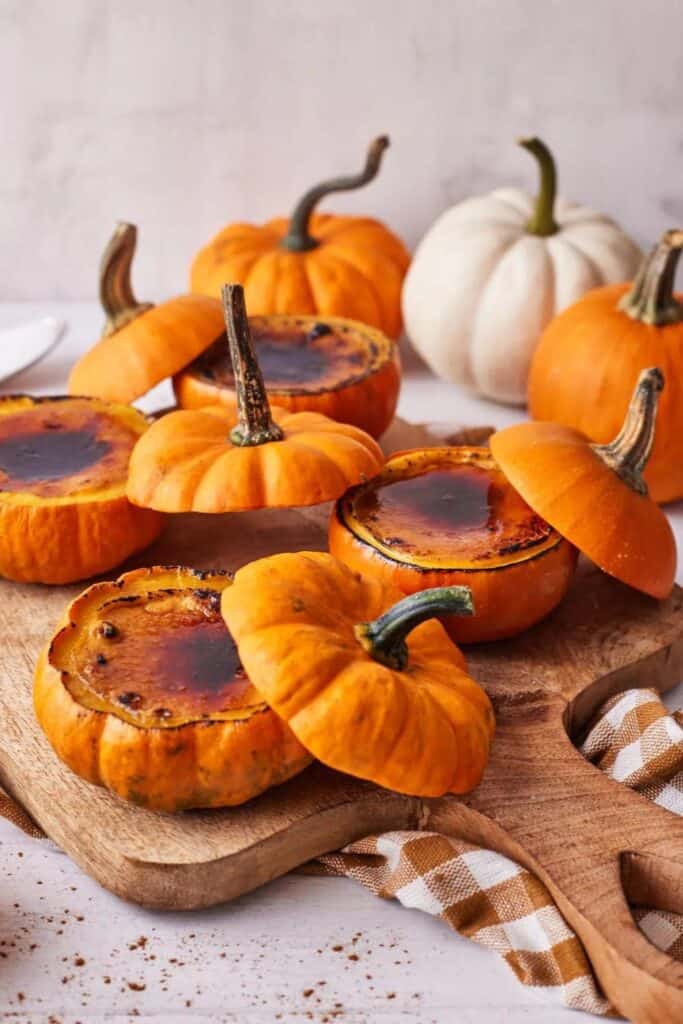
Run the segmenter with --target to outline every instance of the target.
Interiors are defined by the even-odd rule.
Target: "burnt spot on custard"
[[[377,343],[357,330],[346,325],[332,326],[321,321],[310,327],[302,321],[294,321],[291,325],[279,327],[266,324],[260,325],[257,317],[251,324],[252,337],[267,390],[272,393],[293,394],[318,394],[357,383],[378,370],[381,354]],[[222,336],[191,364],[188,373],[219,388],[234,389],[234,381],[226,337]]]
[[[126,423],[80,399],[63,400],[45,401],[0,416],[0,493],[29,493],[43,498],[60,497],[88,490],[102,489],[125,480],[129,458],[138,436]]]
[[[375,543],[400,555],[402,561],[424,563],[437,562],[443,566],[459,567],[463,563],[483,563],[519,553],[526,554],[547,541],[554,531],[543,519],[535,514],[512,487],[498,468],[465,462],[444,464],[438,467],[382,477],[352,489],[339,510],[344,522],[361,524]]]
[[[77,657],[77,683],[68,682],[81,702],[97,709],[124,712],[127,719],[144,727],[181,725],[187,722],[239,716],[240,709],[259,705],[261,700],[244,671],[234,642],[220,613],[220,593],[206,587],[193,590],[164,589],[112,599],[101,610],[104,620],[91,629],[89,641],[79,646]]]

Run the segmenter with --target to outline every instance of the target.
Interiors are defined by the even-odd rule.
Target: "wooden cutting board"
[[[470,650],[470,670],[487,688],[496,708],[498,730],[485,780],[472,795],[427,801],[401,796],[316,766],[240,809],[169,816],[139,810],[78,779],[57,760],[34,720],[31,701],[32,667],[66,602],[78,589],[0,584],[0,783],[86,872],[121,897],[155,908],[196,908],[227,901],[321,854],[380,829],[427,828],[457,835],[503,852],[527,866],[547,884],[563,913],[584,942],[606,993],[625,1016],[650,1024],[683,1019],[683,966],[652,947],[633,923],[627,900],[683,912],[683,821],[608,778],[584,760],[572,743],[595,708],[608,696],[635,684],[665,690],[683,678],[683,592],[678,588],[667,602],[657,604],[583,564],[570,593],[553,617],[516,640]],[[252,558],[277,551],[325,548],[326,509],[309,511],[247,513],[221,517],[184,516],[173,519],[160,541],[144,555],[144,564],[180,562],[199,567],[235,568]]]

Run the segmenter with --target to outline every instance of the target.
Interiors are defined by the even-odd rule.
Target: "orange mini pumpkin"
[[[382,582],[357,574],[327,553],[279,554],[250,563],[237,572],[233,586],[222,593],[222,609],[246,671],[263,697],[313,755],[330,767],[404,793],[425,797],[465,792],[478,784],[485,768],[494,729],[493,709],[485,692],[467,675],[464,657],[433,616],[446,613],[471,614],[470,591],[461,587],[440,588],[403,598],[398,590]]]
[[[100,275],[100,299],[107,317],[102,338],[74,365],[69,378],[70,394],[93,396],[112,401],[128,403],[140,397],[161,381],[185,367],[223,332],[223,318],[220,302],[202,295],[182,295],[155,306],[137,301],[132,290],[130,272],[136,246],[137,230],[133,224],[119,223],[104,253]]]
[[[148,546],[161,532],[163,520],[159,513],[135,507],[125,498],[129,458],[136,442],[149,426],[143,414],[131,407],[111,404],[95,399],[57,397],[37,398],[26,395],[0,396],[0,575],[15,581],[61,584],[84,579],[114,568],[132,554]]]
[[[655,501],[666,502],[683,497],[683,400],[680,384],[683,361],[683,302],[673,289],[676,268],[683,243],[683,231],[668,231],[643,263],[633,283],[594,289],[554,319],[544,332],[533,357],[529,382],[529,409],[533,419],[550,420],[580,431],[596,442],[606,444],[619,430],[641,370],[658,365],[668,384],[661,398],[653,449],[644,476]]]
[[[154,423],[141,443],[134,449],[130,464],[128,495],[134,504],[169,512],[202,512],[215,513],[271,507],[306,506],[334,499],[351,484],[375,474],[384,462],[380,448],[370,436],[354,426],[337,423],[315,412],[292,413],[275,408],[271,410],[254,350],[241,285],[225,285],[224,292],[227,331],[236,383],[237,412],[213,408],[206,410],[172,412]]]
[[[260,226],[244,223],[233,224],[223,229],[196,256],[192,266],[190,279],[192,291],[218,297],[225,280],[244,284],[248,306],[253,314],[306,314],[349,317],[380,329],[394,339],[401,331],[401,287],[411,258],[400,239],[376,219],[314,214],[317,204],[331,193],[359,188],[376,178],[389,139],[383,136],[374,140],[369,149],[364,169],[360,174],[332,179],[310,189],[298,203],[291,218],[275,218]]]
[[[321,413],[335,420],[357,426],[376,438],[382,435],[393,419],[400,389],[401,369],[398,347],[379,331],[351,320],[328,316],[324,321],[312,316],[250,317],[250,329],[268,396],[275,405],[293,412],[310,411]],[[199,408],[219,403],[234,410],[236,402],[235,380],[225,339],[220,339],[174,379],[174,392],[181,408]]]
[[[609,445],[591,444],[585,436],[572,428],[553,423],[521,423],[493,435],[490,440],[492,452],[508,478],[532,508],[604,571],[625,583],[656,598],[667,598],[673,585],[676,567],[676,543],[669,521],[649,495],[643,474],[654,442],[658,396],[665,384],[660,369],[651,368],[641,373],[622,429]]]
[[[458,642],[469,643],[494,640],[515,635],[545,617],[559,603],[570,585],[576,562],[577,550],[526,504],[501,471],[488,448],[460,446],[415,449],[392,456],[378,477],[352,488],[338,500],[329,524],[329,551],[352,568],[392,584],[407,594],[445,585],[465,585],[471,589],[475,614],[466,618],[452,616],[442,620],[450,635]]]
[[[288,728],[266,705],[241,667],[234,643],[220,614],[220,596],[232,583],[227,573],[195,571],[179,567],[155,567],[127,573],[114,582],[94,584],[70,604],[60,628],[41,656],[35,672],[34,701],[38,720],[59,757],[79,776],[143,807],[167,811],[240,804],[301,771],[312,760]]]

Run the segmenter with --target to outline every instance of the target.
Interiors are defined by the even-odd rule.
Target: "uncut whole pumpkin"
[[[402,598],[401,592],[386,583],[358,574],[327,553],[303,552],[261,558],[237,571],[233,585],[223,593],[221,608],[247,673],[263,697],[309,752],[332,768],[410,795],[427,796],[466,792],[478,784],[485,768],[494,731],[494,714],[486,693],[467,673],[464,657],[433,616],[440,614],[472,614],[472,601],[467,587],[443,587]]]
[[[505,188],[460,202],[442,214],[419,243],[404,284],[402,304],[406,331],[416,349],[438,375],[473,392],[504,403],[524,404],[530,360],[541,333],[552,317],[593,287],[629,278],[637,267],[641,250],[611,219],[590,209],[556,198],[556,169],[551,153],[538,138],[519,142],[536,158],[540,172],[540,190],[535,200],[519,189]]]
[[[191,268],[190,281],[191,291],[218,298],[225,281],[241,283],[245,289],[247,305],[252,315],[289,314],[306,314],[347,317],[377,328],[395,339],[401,332],[401,288],[410,257],[401,240],[378,220],[364,217],[315,213],[318,203],[329,194],[361,188],[377,176],[389,139],[381,135],[370,144],[364,169],[358,174],[331,179],[311,188],[298,203],[289,219],[278,217],[260,225],[237,223],[225,227],[196,255]]]
[[[653,365],[660,367],[666,380],[658,412],[654,446],[644,474],[653,499],[663,503],[683,497],[683,302],[674,292],[674,278],[683,242],[683,230],[668,230],[646,258],[633,282],[593,290],[551,322],[543,335],[533,358],[529,380],[529,411],[536,420],[551,420],[577,429],[599,444],[611,440],[622,422],[634,386],[642,370]]]

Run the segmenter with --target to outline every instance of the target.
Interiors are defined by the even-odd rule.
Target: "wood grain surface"
[[[683,966],[655,949],[634,925],[627,898],[683,912],[683,821],[608,778],[584,760],[572,743],[597,705],[609,695],[633,685],[649,685],[662,691],[676,684],[683,674],[683,592],[679,589],[663,604],[639,595],[583,563],[568,597],[550,619],[517,639],[469,650],[469,665],[495,702],[498,725],[491,761],[481,787],[467,797],[422,801],[392,793],[317,766],[241,808],[173,816],[142,811],[78,779],[58,761],[35,722],[30,697],[34,660],[69,598],[79,589],[0,584],[0,782],[81,867],[114,893],[149,907],[178,909],[213,905],[244,893],[320,854],[375,831],[391,828],[428,828],[462,836],[512,856],[541,877],[586,946],[605,991],[625,1016],[648,1024],[683,1019]],[[248,513],[222,517],[181,516],[173,519],[161,539],[144,555],[144,564],[176,562],[233,569],[254,557],[281,550],[324,549],[327,508],[313,510]]]

